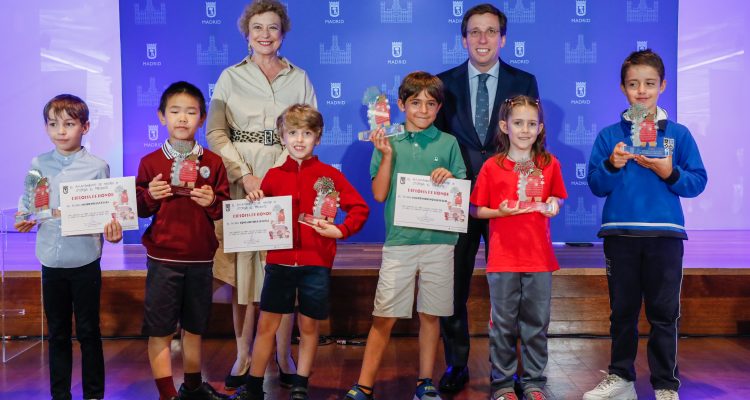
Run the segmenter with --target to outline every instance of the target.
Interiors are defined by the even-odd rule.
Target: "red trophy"
[[[386,95],[378,91],[377,87],[370,87],[365,92],[362,103],[367,107],[367,113],[369,130],[359,132],[358,137],[360,141],[369,141],[371,132],[376,129],[382,127],[384,128],[386,137],[395,136],[405,132],[403,124],[391,124],[390,115],[390,107],[388,99]]]
[[[314,203],[312,215],[301,213],[298,219],[298,222],[313,226],[317,226],[320,221],[325,221],[330,223],[334,222],[337,212],[339,206],[338,201],[339,194],[335,189],[334,181],[328,177],[319,177],[313,187],[317,194]]]
[[[34,219],[39,221],[52,218],[54,214],[50,208],[50,187],[49,180],[45,177],[43,177],[41,171],[32,168],[28,173],[24,181],[24,194],[22,197],[22,204],[26,211],[19,211],[16,216],[16,221],[19,222],[26,220]]]
[[[175,140],[174,143],[170,142],[174,150],[173,156],[174,156],[171,172],[171,179],[170,184],[172,188],[172,192],[177,195],[185,196],[189,196],[191,192],[196,186],[200,161],[197,154],[192,153],[194,142],[190,141],[183,141]]]
[[[517,189],[518,200],[508,200],[508,208],[514,208],[517,204],[520,209],[529,209],[540,212],[551,211],[552,205],[542,201],[545,181],[541,170],[530,160],[525,160],[516,163],[514,170],[518,175],[518,180]]]
[[[624,150],[630,153],[655,158],[663,158],[670,155],[670,151],[667,147],[658,144],[658,133],[656,123],[656,114],[650,113],[641,103],[634,103],[625,113],[626,119],[632,123],[631,128],[631,137],[632,145],[626,145]]]

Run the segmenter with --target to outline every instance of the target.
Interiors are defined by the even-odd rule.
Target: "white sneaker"
[[[614,374],[607,374],[597,386],[583,395],[583,400],[637,400],[637,394],[634,387],[634,383],[626,380]]]
[[[677,391],[670,390],[664,389],[657,389],[659,390],[655,390],[656,400],[679,400],[679,396]]]

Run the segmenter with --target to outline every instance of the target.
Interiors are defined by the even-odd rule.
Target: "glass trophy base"
[[[181,186],[177,186],[171,185],[171,190],[174,195],[183,196],[190,196],[190,194],[193,189],[193,188]]]
[[[629,146],[628,145],[624,146],[624,151],[637,155],[641,155],[652,158],[664,158],[670,155],[669,149],[662,147],[655,147],[645,146],[647,147],[639,146]]]
[[[52,209],[48,209],[44,210],[39,210],[32,213],[28,212],[20,214],[15,215],[15,222],[17,223],[25,221],[38,221],[36,222],[44,221],[50,219],[54,217],[59,217],[59,212],[55,213]]]
[[[542,202],[522,201],[512,200],[508,200],[507,206],[510,208],[515,208],[517,203],[519,209],[529,209],[532,211],[543,212],[547,212],[552,211],[552,204]]]
[[[32,218],[32,214],[30,213],[21,213],[15,215],[15,223],[18,223],[31,220]]]
[[[301,213],[298,218],[298,222],[312,227],[318,227],[320,222],[329,223],[333,223],[333,219],[328,218],[324,217],[317,217],[311,214]]]
[[[397,136],[406,132],[403,124],[392,124],[394,125],[385,126],[383,127],[385,131],[385,137]],[[372,131],[360,131],[358,134],[358,140],[363,141],[370,141]]]

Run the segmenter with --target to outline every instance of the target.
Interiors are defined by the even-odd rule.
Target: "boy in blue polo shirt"
[[[370,169],[374,198],[380,202],[385,201],[386,240],[383,249],[382,263],[375,298],[372,326],[368,336],[362,368],[358,382],[346,395],[347,400],[373,400],[373,386],[382,357],[389,341],[392,328],[398,318],[411,318],[414,298],[414,284],[418,276],[417,310],[420,320],[419,373],[415,397],[420,400],[439,400],[438,392],[431,382],[440,334],[439,317],[453,315],[453,252],[458,237],[457,233],[397,226],[393,225],[395,204],[396,186],[392,183],[400,173],[430,176],[433,182],[440,185],[450,178],[466,178],[465,165],[455,138],[438,130],[433,124],[443,101],[443,84],[437,77],[425,72],[417,71],[406,76],[399,89],[398,107],[406,114],[405,134],[386,138],[382,129],[374,133],[372,139],[376,149],[373,153]]]

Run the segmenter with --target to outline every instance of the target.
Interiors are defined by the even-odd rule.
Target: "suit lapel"
[[[499,66],[497,83],[497,87],[495,95],[494,102],[490,119],[489,131],[486,137],[486,144],[491,144],[499,130],[498,126],[499,122],[499,110],[502,103],[508,96],[509,89],[508,82],[510,81],[508,73],[505,68],[505,64],[499,59]]]

